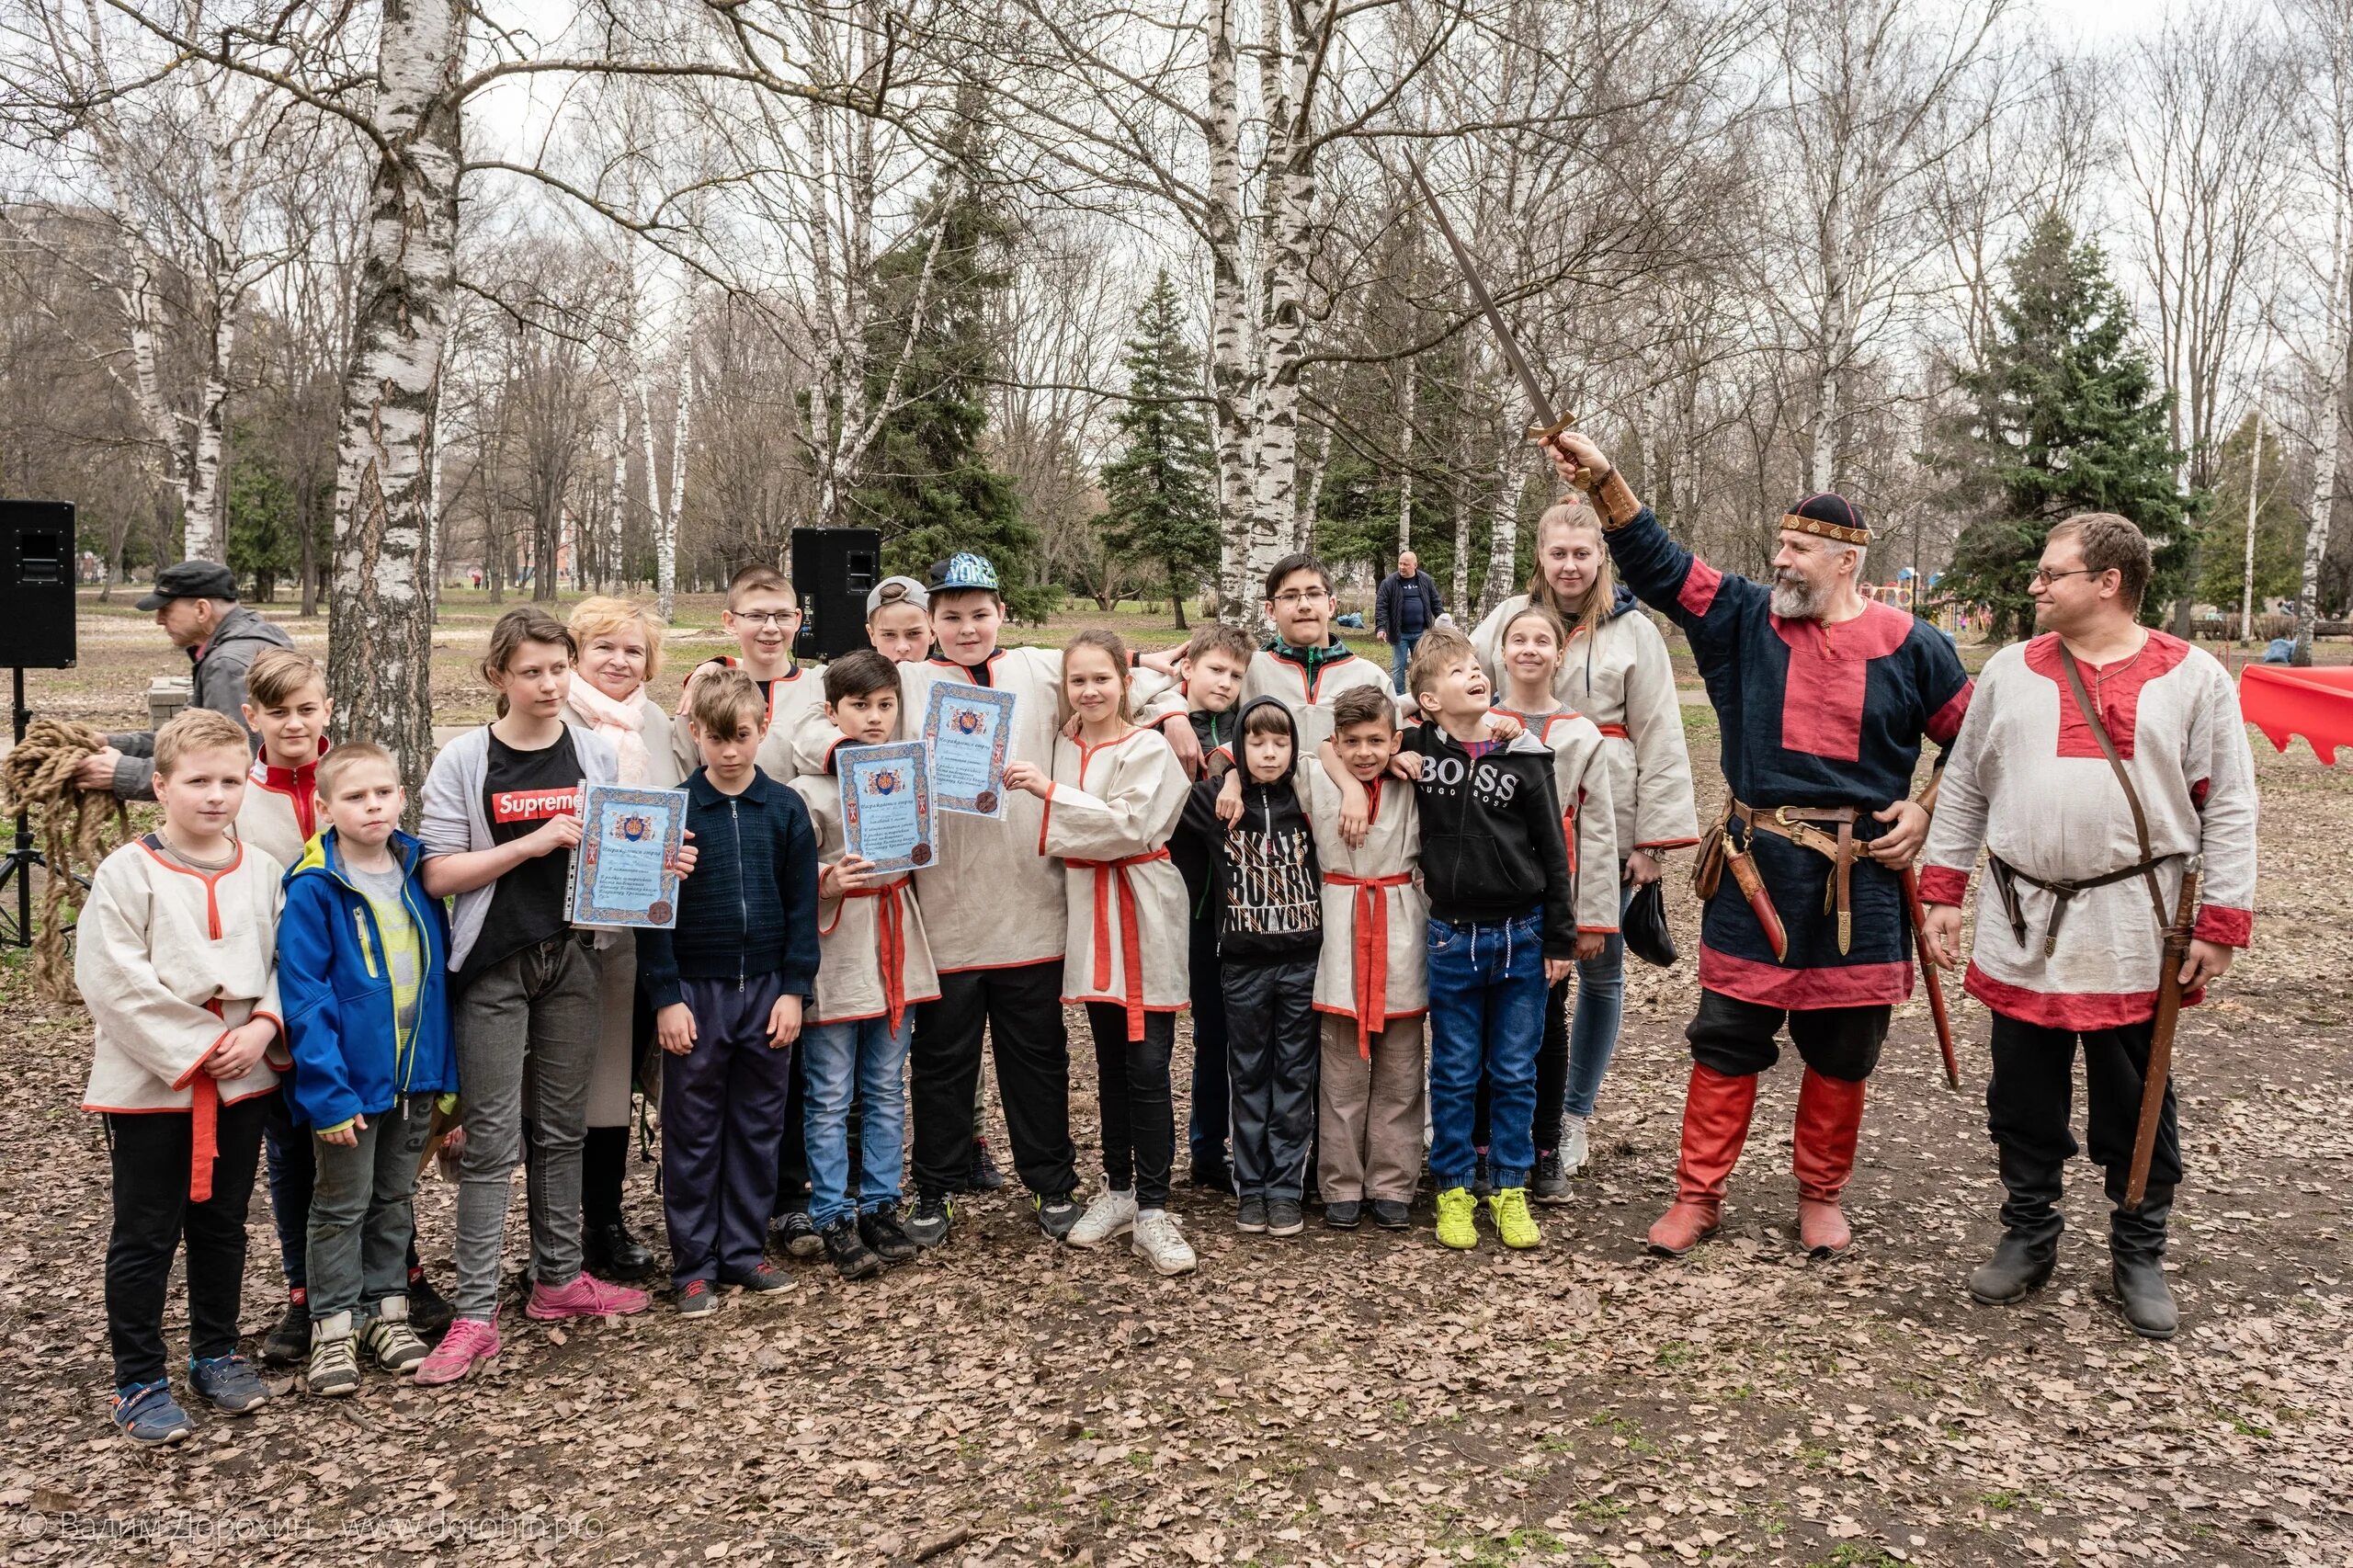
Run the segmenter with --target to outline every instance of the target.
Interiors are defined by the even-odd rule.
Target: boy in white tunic
[[[1972,1296],[1985,1305],[2019,1301],[2050,1278],[2059,1240],[2062,1171],[2077,1148],[2069,1130],[2072,1065],[2078,1040],[2085,1050],[2090,1156],[2107,1171],[2113,1282],[2130,1325],[2144,1337],[2169,1338],[2178,1315],[2162,1270],[2167,1217],[2182,1168],[2173,1089],[2166,1086],[2143,1205],[2130,1211],[2122,1204],[2152,1044],[2164,938],[2192,858],[2203,858],[2203,901],[2178,979],[2189,1004],[2251,938],[2257,808],[2251,755],[2231,677],[2210,654],[2136,622],[2151,564],[2150,546],[2131,522],[2111,514],[2087,514],[2052,530],[2031,585],[2043,634],[1991,659],[1948,759],[1920,881],[1925,934],[1939,963],[1956,962],[1962,898],[1981,845],[1989,850],[1966,986],[1993,1011],[1988,1113],[2006,1193],[2002,1243],[1969,1281]]]
[[[1175,1150],[1170,1072],[1175,1015],[1188,1002],[1186,886],[1166,848],[1185,807],[1188,780],[1165,738],[1131,722],[1128,651],[1114,633],[1089,631],[1076,636],[1063,653],[1063,695],[1078,724],[1078,733],[1056,740],[1051,776],[1026,760],[1007,767],[1004,783],[1041,801],[1038,852],[1060,858],[1064,869],[1068,920],[1061,1002],[1085,1004],[1096,1049],[1107,1187],[1066,1235],[1071,1244],[1085,1248],[1132,1233],[1132,1250],[1163,1275],[1193,1269],[1194,1254],[1165,1207]]]
[[[191,1387],[222,1415],[248,1415],[268,1400],[267,1387],[236,1349],[245,1247],[245,1218],[267,1104],[290,1062],[282,1043],[275,971],[275,937],[284,867],[231,836],[251,760],[244,732],[235,720],[209,709],[189,709],[155,733],[154,788],[165,815],[163,827],[113,851],[98,868],[77,926],[75,979],[95,1024],[94,1057],[83,1108],[108,1118],[113,1215],[106,1265],[106,1308],[115,1370],[114,1423],[126,1436],[148,1447],[186,1439],[194,1426],[169,1390],[163,1331],[174,1257],[186,1244]]]
[[[1336,732],[1318,765],[1302,767],[1298,778],[1323,879],[1324,940],[1315,984],[1315,1009],[1321,1014],[1319,1187],[1327,1209],[1363,1202],[1381,1229],[1404,1230],[1421,1165],[1426,1081],[1424,1048],[1427,899],[1418,882],[1420,830],[1415,791],[1403,781],[1383,780],[1397,741],[1394,704],[1376,688],[1358,686],[1332,704]],[[1352,825],[1339,775],[1354,782],[1367,799]]]
[[[904,1144],[904,1069],[917,1005],[938,1000],[940,991],[909,873],[876,874],[870,861],[847,857],[840,786],[830,774],[804,774],[790,786],[808,807],[818,841],[820,963],[813,1010],[801,1042],[807,1077],[806,1143],[813,1187],[810,1214],[832,1263],[844,1279],[864,1278],[915,1255],[897,1219]],[[827,667],[825,713],[851,745],[888,742],[896,727],[900,667],[873,649],[846,654]],[[860,1110],[860,1170],[850,1170],[848,1123],[853,1097]]]

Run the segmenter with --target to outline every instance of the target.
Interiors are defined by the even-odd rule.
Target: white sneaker
[[[1132,1187],[1125,1190],[1106,1190],[1095,1198],[1064,1239],[1072,1245],[1083,1248],[1092,1248],[1131,1231],[1135,1225],[1139,1211],[1134,1191]]]
[[[1132,1224],[1131,1251],[1145,1261],[1160,1275],[1170,1276],[1191,1272],[1197,1267],[1197,1256],[1172,1215],[1163,1209],[1139,1211]]]
[[[1563,1176],[1576,1176],[1587,1166],[1590,1159],[1587,1134],[1587,1119],[1570,1113],[1564,1113],[1562,1119],[1557,1153]]]

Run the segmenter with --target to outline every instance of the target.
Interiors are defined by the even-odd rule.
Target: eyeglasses
[[[780,628],[799,619],[800,612],[795,609],[782,612],[740,612],[733,617],[738,622],[760,629]]]
[[[1302,605],[1323,603],[1329,597],[1327,591],[1320,587],[1290,591],[1275,596],[1271,602],[1286,609],[1295,608]]]
[[[2082,568],[2058,572],[2052,572],[2038,566],[2030,576],[2029,583],[2047,585],[2065,577],[2080,574],[2099,574],[2109,569]]]

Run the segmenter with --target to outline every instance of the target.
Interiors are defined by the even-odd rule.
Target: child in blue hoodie
[[[396,826],[406,803],[394,760],[381,746],[347,742],[319,763],[315,782],[325,827],[289,874],[278,936],[282,1000],[294,1064],[289,1088],[291,1120],[313,1131],[317,1170],[308,1224],[306,1257],[313,1344],[304,1381],[313,1394],[348,1395],[360,1383],[359,1350],[386,1372],[411,1375],[428,1351],[408,1323],[406,1261],[414,1231],[412,1195],[436,1096],[458,1086],[445,984],[448,939],[444,911],[417,879],[422,846]]]

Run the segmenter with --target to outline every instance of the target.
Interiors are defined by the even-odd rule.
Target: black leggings
[[[1123,1006],[1091,1002],[1086,1005],[1097,1056],[1102,1145],[1107,1185],[1115,1191],[1133,1186],[1140,1208],[1164,1208],[1168,1193],[1175,1139],[1170,1069],[1176,1016],[1168,1011],[1144,1014],[1142,1040],[1128,1040],[1128,1015]]]
[[[1546,998],[1543,1035],[1536,1065],[1536,1105],[1533,1127],[1534,1145],[1540,1155],[1555,1151],[1563,1112],[1569,1055],[1569,1023],[1568,1002],[1574,983],[1565,980],[1551,986]],[[1484,1151],[1490,1143],[1490,1084],[1483,1072],[1475,1100],[1472,1141],[1474,1147]]]
[[[190,1112],[108,1113],[114,1212],[105,1269],[106,1306],[118,1388],[166,1377],[164,1318],[173,1261],[186,1241],[190,1357],[208,1359],[235,1351],[246,1248],[246,1216],[273,1091],[219,1108],[210,1198],[202,1203],[189,1201],[192,1119]]]
[[[2073,1030],[2042,1027],[1995,1012],[1990,1035],[1992,1071],[1986,1092],[1989,1131],[1997,1146],[2015,1150],[2039,1164],[2061,1166],[2078,1152],[2070,1128],[2074,1063],[2079,1040],[2085,1062],[2087,1137],[2090,1160],[2109,1172],[2120,1189],[2134,1144],[2154,1029],[2153,1018],[2117,1028]],[[2173,1084],[2168,1079],[2148,1180],[2153,1188],[2171,1189],[2181,1179],[2181,1154]]]

